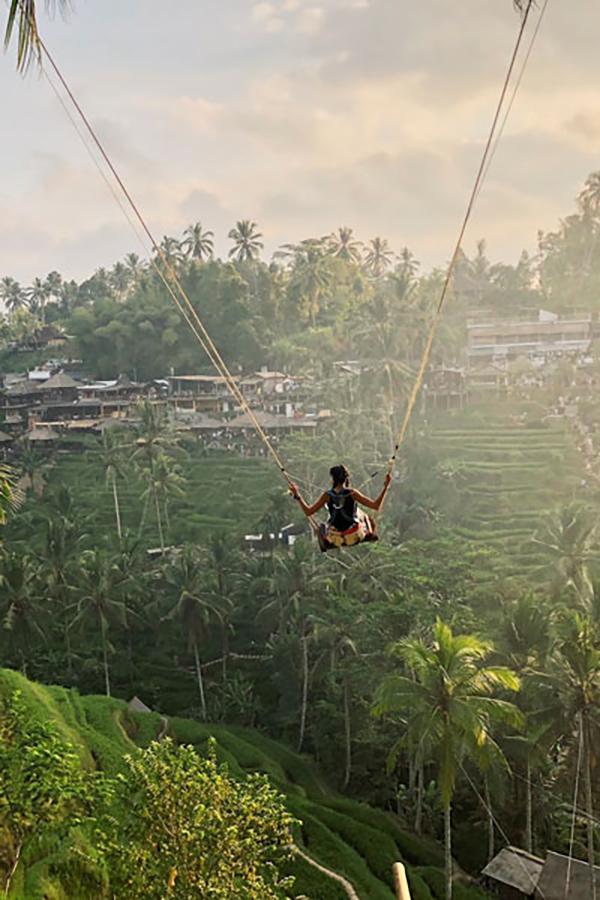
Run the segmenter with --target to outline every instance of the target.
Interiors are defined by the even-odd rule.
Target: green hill
[[[303,823],[297,834],[297,843],[312,860],[342,876],[352,884],[361,900],[392,900],[391,866],[396,860],[403,860],[408,865],[414,900],[441,900],[443,855],[438,844],[410,833],[398,817],[342,797],[331,791],[312,762],[258,732],[242,728],[200,724],[194,721],[174,718],[168,721],[169,734],[178,741],[191,744],[203,751],[210,735],[216,739],[220,758],[228,764],[232,774],[241,777],[250,772],[264,772],[286,796],[289,809]],[[123,756],[138,746],[145,746],[159,734],[165,723],[157,713],[132,713],[122,701],[103,697],[79,695],[75,690],[41,686],[12,671],[0,669],[0,696],[19,690],[25,703],[34,716],[54,723],[64,738],[79,750],[82,767],[97,767],[111,773],[118,772],[123,764]],[[26,853],[10,894],[11,900],[66,900],[71,897],[60,886],[60,869],[56,860],[57,848],[48,847],[43,859]],[[297,878],[296,892],[314,900],[345,900],[346,892],[340,884],[298,856],[291,867]],[[456,900],[482,900],[483,895],[474,888],[457,884]]]

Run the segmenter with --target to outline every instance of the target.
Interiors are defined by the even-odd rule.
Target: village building
[[[485,321],[472,321],[467,324],[467,350],[470,364],[476,361],[500,361],[525,355],[543,361],[560,356],[585,354],[589,352],[593,337],[593,324],[591,315],[585,314],[567,318],[561,318],[556,314],[540,311],[537,320],[531,319],[524,321],[506,319]]]
[[[436,368],[432,368],[428,373],[424,384],[423,397],[424,408],[440,410],[459,409],[463,407],[467,398],[467,387],[466,376],[464,368],[443,366]]]
[[[191,410],[195,412],[227,413],[234,410],[235,405],[225,378],[221,376],[204,375],[169,376],[170,404],[177,410]],[[239,378],[232,376],[235,383],[239,383]]]

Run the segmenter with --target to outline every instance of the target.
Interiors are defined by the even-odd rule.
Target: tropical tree
[[[124,452],[127,446],[116,429],[105,428],[102,433],[102,463],[105,475],[105,481],[112,493],[117,533],[119,543],[122,539],[122,526],[120,506],[118,492],[118,480],[124,477],[125,471]]]
[[[138,254],[132,252],[127,254],[125,257],[124,262],[128,270],[131,283],[135,283],[144,270],[144,266]]]
[[[119,301],[124,300],[131,286],[131,270],[123,262],[117,261],[112,268],[110,275],[110,283],[116,297]]]
[[[249,220],[242,220],[237,222],[235,227],[231,229],[228,235],[229,239],[233,241],[233,246],[229,252],[229,258],[233,258],[239,262],[250,262],[258,259],[260,252],[263,248],[262,235],[258,230],[257,222]]]
[[[212,257],[214,249],[214,233],[204,229],[201,223],[197,222],[187,227],[184,232],[184,240],[182,244],[187,256],[192,259],[201,262]]]
[[[590,899],[596,900],[595,856],[594,843],[593,764],[600,720],[598,713],[600,706],[600,636],[597,625],[577,611],[564,609],[560,616],[557,628],[557,647],[558,677],[556,682],[567,714],[566,721],[575,724],[575,739],[580,745],[584,779],[588,861],[590,876]]]
[[[5,551],[0,558],[0,611],[3,627],[9,639],[9,649],[19,656],[22,668],[25,673],[29,656],[34,639],[43,640],[45,636],[44,613],[40,603],[41,599],[39,575],[39,565],[33,556],[26,554],[9,552]]]
[[[560,510],[558,514],[549,517],[541,531],[533,538],[533,542],[545,550],[553,563],[554,575],[552,584],[557,597],[566,591],[572,591],[583,608],[589,610],[594,598],[592,563],[598,560],[598,527],[597,518],[593,510],[576,503],[572,503]]]
[[[93,625],[99,633],[102,653],[102,660],[106,697],[111,695],[109,656],[111,649],[109,634],[111,626],[117,626],[123,629],[128,629],[128,606],[121,597],[128,579],[114,564],[112,559],[96,549],[82,552],[79,563],[77,575],[70,586],[77,597],[74,607],[75,614],[67,627],[73,629]]]
[[[314,327],[324,301],[329,295],[333,280],[333,273],[330,259],[323,241],[316,239],[307,239],[296,245],[284,245],[283,253],[292,257],[293,261],[289,281],[289,292],[300,308],[302,317]]]
[[[376,279],[381,278],[393,263],[394,255],[390,248],[387,240],[380,237],[376,237],[369,242],[364,260],[365,268],[372,277]]]
[[[353,229],[346,226],[342,226],[330,236],[329,242],[330,252],[335,256],[348,262],[358,264],[361,259],[361,243],[354,239]]]
[[[24,307],[26,303],[26,295],[24,290],[20,284],[12,277],[7,276],[0,279],[0,299],[4,304],[9,312],[13,312],[18,309]]]
[[[391,674],[383,681],[376,693],[375,711],[379,716],[388,713],[410,714],[405,723],[404,741],[432,755],[437,761],[437,780],[444,813],[445,875],[445,900],[451,900],[453,874],[451,812],[452,800],[458,772],[465,756],[476,760],[485,747],[502,759],[502,753],[492,734],[493,726],[501,721],[513,726],[522,726],[523,718],[516,706],[496,696],[500,692],[520,690],[520,682],[516,674],[507,667],[486,665],[494,649],[492,644],[471,635],[454,635],[450,627],[438,619],[430,641],[410,637],[393,647],[391,653],[402,662],[409,674]]]
[[[204,586],[204,573],[199,556],[188,546],[166,570],[166,581],[168,589],[176,596],[176,601],[166,615],[165,620],[179,620],[189,650],[193,651],[196,677],[201,707],[202,720],[207,721],[207,704],[200,657],[200,648],[213,624],[220,624],[222,619],[221,612]]]
[[[35,277],[30,287],[25,290],[25,296],[27,305],[30,311],[35,315],[39,315],[43,324],[45,320],[45,307],[49,297],[48,288],[45,282],[40,277]]]
[[[0,525],[5,525],[9,515],[22,500],[22,495],[16,484],[16,476],[15,472],[10,466],[0,465]]]
[[[157,259],[165,263],[172,268],[177,268],[184,258],[181,244],[176,238],[165,235],[159,245],[159,251],[157,255]]]

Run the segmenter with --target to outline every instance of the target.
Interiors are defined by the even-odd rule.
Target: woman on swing
[[[364,495],[359,491],[350,487],[350,476],[347,468],[343,465],[336,465],[330,469],[332,488],[324,492],[313,505],[307,504],[294,483],[290,483],[290,490],[294,499],[297,500],[306,516],[310,517],[326,505],[329,512],[328,522],[320,526],[318,534],[319,546],[323,552],[345,546],[351,546],[364,542],[373,542],[378,540],[376,521],[357,506],[359,504],[375,511],[379,510],[388,491],[392,479],[389,471],[385,476],[383,489],[375,500]]]

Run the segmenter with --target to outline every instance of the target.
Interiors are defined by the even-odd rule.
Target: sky
[[[43,35],[157,236],[178,235],[193,221],[215,232],[217,253],[228,253],[227,233],[239,218],[258,222],[268,256],[282,243],[327,234],[343,224],[352,227],[360,240],[386,236],[397,253],[407,245],[426,268],[444,264],[451,253],[519,25],[510,0],[129,0],[76,0],[67,21],[39,14]],[[561,216],[569,215],[585,177],[600,166],[600,7],[596,0],[577,0],[577,14],[567,0],[550,0],[546,17],[464,245],[472,253],[478,238],[486,237],[490,257],[514,262],[522,249],[535,250],[537,231],[555,229]],[[0,276],[10,275],[25,283],[54,269],[79,280],[141,246],[45,79],[32,70],[24,79],[15,72],[13,52],[0,57],[0,99],[4,124],[0,144]]]

